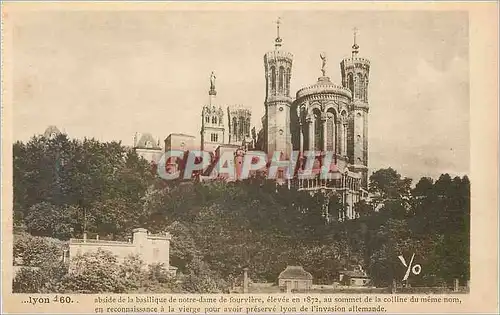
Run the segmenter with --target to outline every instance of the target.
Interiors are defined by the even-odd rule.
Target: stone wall
[[[162,264],[169,270],[175,270],[175,267],[170,267],[169,256],[169,248],[171,237],[170,233],[156,234],[150,234],[146,229],[138,228],[133,230],[133,240],[128,242],[110,241],[95,239],[88,239],[85,237],[82,239],[70,239],[69,246],[69,258],[71,259],[79,254],[83,254],[91,252],[95,252],[99,249],[110,251],[121,260],[125,259],[128,255],[139,255],[146,265],[157,264]]]

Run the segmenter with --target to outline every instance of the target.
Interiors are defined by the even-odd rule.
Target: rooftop
[[[315,94],[337,94],[348,98],[352,98],[352,94],[349,89],[339,85],[337,85],[331,82],[329,77],[319,77],[317,82],[310,86],[301,89],[297,92],[296,97],[298,99],[307,96]]]
[[[312,275],[308,272],[304,270],[302,266],[287,266],[285,270],[281,272],[278,278],[281,279],[285,278],[286,279],[294,279],[307,280],[311,280],[313,279]]]

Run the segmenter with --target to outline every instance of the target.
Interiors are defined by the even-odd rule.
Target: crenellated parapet
[[[278,50],[273,50],[275,51],[270,51],[264,55],[264,63],[267,64],[271,65],[280,62],[287,62],[291,64],[293,60],[294,57],[292,53],[286,51]]]
[[[360,67],[369,68],[370,66],[370,60],[366,59],[367,58],[356,57],[353,57],[349,58],[344,58],[340,63],[347,67]]]

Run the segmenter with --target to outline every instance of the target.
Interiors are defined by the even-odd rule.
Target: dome
[[[298,99],[311,95],[316,94],[337,94],[346,97],[350,99],[352,98],[352,94],[349,89],[339,85],[337,85],[331,82],[329,77],[320,77],[315,84],[301,89],[297,92],[296,97]]]
[[[62,134],[61,133],[57,127],[52,125],[45,130],[45,131],[43,135],[47,138],[52,138],[60,134]]]

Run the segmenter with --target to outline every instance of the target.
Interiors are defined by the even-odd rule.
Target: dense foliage
[[[374,197],[355,206],[360,215],[358,219],[342,222],[325,218],[335,218],[344,210],[337,195],[311,194],[278,186],[272,181],[256,178],[236,183],[214,182],[206,183],[162,181],[155,177],[150,164],[119,143],[102,143],[95,140],[70,140],[63,134],[54,139],[35,137],[26,143],[14,143],[14,218],[16,225],[25,226],[30,235],[58,238],[80,237],[84,229],[103,238],[126,240],[133,228],[143,227],[153,232],[168,231],[172,233],[171,263],[184,275],[182,288],[169,283],[166,291],[205,292],[220,292],[228,290],[240,276],[243,267],[248,267],[252,281],[274,281],[287,264],[300,264],[314,275],[314,283],[332,283],[341,269],[359,265],[368,271],[375,285],[384,286],[401,279],[405,271],[397,256],[402,255],[408,260],[415,253],[415,262],[422,265],[421,277],[411,277],[413,285],[450,285],[456,277],[463,281],[469,280],[469,256],[470,184],[467,176],[451,178],[447,173],[435,180],[423,177],[412,187],[412,179],[404,178],[392,168],[377,170],[370,176],[370,192]],[[120,282],[120,272],[112,257],[106,256],[101,267],[109,269],[114,278],[100,285],[85,283],[79,277],[72,280],[80,286],[65,289],[76,291],[91,287],[114,292],[157,290],[162,284],[130,284]],[[28,254],[19,249],[27,259],[37,262],[36,252]],[[100,274],[90,275],[84,279],[103,279],[99,270],[92,270]],[[18,277],[34,276],[24,270]],[[327,200],[329,204],[326,210],[323,206]]]

